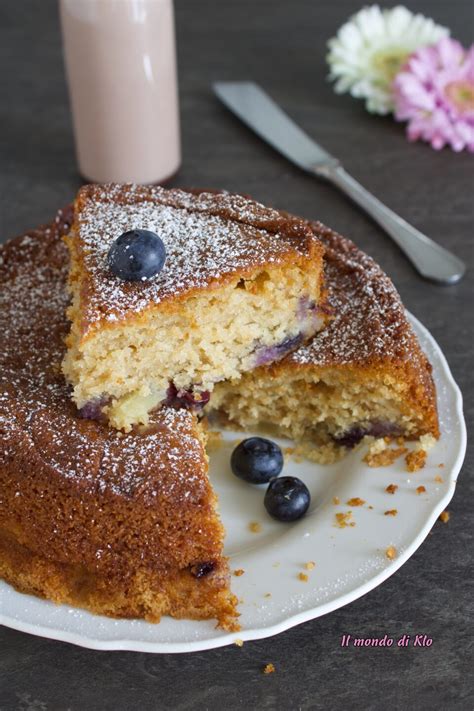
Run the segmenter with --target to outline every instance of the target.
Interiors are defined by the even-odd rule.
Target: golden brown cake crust
[[[2,334],[0,346],[0,529],[10,544],[1,549],[12,554],[2,556],[2,573],[14,586],[48,596],[54,580],[64,580],[57,587],[55,600],[72,601],[76,593],[67,587],[68,571],[80,571],[79,578],[93,582],[97,589],[88,594],[93,603],[84,606],[112,614],[123,614],[110,603],[115,592],[131,590],[127,615],[158,617],[160,613],[187,616],[184,599],[189,596],[189,616],[215,616],[226,626],[235,614],[233,598],[229,592],[227,563],[222,557],[223,528],[214,510],[215,498],[207,477],[207,461],[201,432],[191,412],[166,408],[153,415],[149,430],[125,435],[97,422],[79,418],[60,370],[68,324],[65,314],[68,299],[66,294],[67,254],[60,237],[70,228],[71,211],[61,212],[54,224],[28,233],[0,247],[0,327]],[[137,579],[142,597],[145,580],[150,579],[156,595],[146,608],[137,592]],[[10,562],[14,559],[28,561],[15,579],[15,566]],[[195,590],[195,594],[183,595],[180,608],[175,601],[183,590]],[[51,572],[51,580],[37,578],[40,570]],[[200,598],[201,613],[195,609]]]
[[[423,412],[424,428],[418,434],[429,432],[439,438],[439,430],[435,388],[432,376],[432,367],[422,350],[407,318],[404,306],[393,283],[374,260],[363,252],[353,243],[319,222],[311,222],[312,227],[325,246],[325,282],[328,294],[328,304],[333,316],[325,329],[317,334],[308,344],[304,345],[278,363],[269,366],[270,372],[280,372],[288,368],[315,368],[319,370],[339,368],[349,374],[354,379],[369,379],[376,375],[385,374],[411,384],[407,400],[415,409]]]
[[[97,326],[110,326],[141,315],[151,306],[167,309],[179,307],[179,302],[200,291],[219,288],[237,277],[244,278],[254,273],[256,268],[297,263],[320,264],[324,249],[308,222],[260,204],[243,196],[227,193],[203,192],[196,194],[177,189],[168,190],[158,187],[110,184],[106,185],[87,185],[79,191],[74,207],[75,219],[68,243],[73,254],[81,290],[81,331],[84,337]],[[120,281],[107,269],[106,258],[111,242],[123,232],[137,227],[157,230],[166,241],[167,259],[163,271],[151,280],[137,283]]]

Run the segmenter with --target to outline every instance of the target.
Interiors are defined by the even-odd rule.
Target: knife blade
[[[215,94],[226,106],[265,141],[289,160],[307,172],[327,180],[341,190],[372,217],[397,244],[422,276],[435,282],[449,285],[457,283],[465,275],[466,267],[463,261],[416,229],[375,197],[345,171],[339,160],[330,154],[298,127],[267,94],[254,82],[216,82],[213,86]]]
[[[339,164],[338,160],[333,157],[303,131],[259,86],[252,82],[216,82],[213,86],[215,93],[224,104],[246,124],[275,149],[304,170],[311,171],[318,167],[329,166]]]

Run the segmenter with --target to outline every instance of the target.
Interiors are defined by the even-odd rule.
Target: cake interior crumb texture
[[[214,619],[226,630],[237,628],[236,598],[230,591],[230,572],[223,551],[224,530],[217,511],[216,497],[209,482],[204,433],[192,412],[165,407],[151,416],[148,428],[124,434],[100,422],[79,418],[60,368],[68,325],[65,313],[68,297],[66,289],[67,252],[60,235],[69,228],[65,213],[52,226],[30,232],[0,248],[0,326],[2,337],[0,344],[0,576],[19,590],[115,617],[135,617],[157,622],[163,614],[179,618]]]
[[[167,399],[170,385],[178,392],[191,393],[197,402],[211,391],[217,381],[233,379],[260,364],[279,359],[322,327],[325,319],[320,309],[323,247],[308,223],[236,195],[203,193],[197,196],[177,190],[120,186],[88,186],[81,190],[75,204],[75,220],[67,240],[71,256],[70,289],[74,298],[69,313],[72,324],[63,370],[74,388],[73,397],[79,409],[96,403],[114,426],[127,432],[134,423],[147,423],[149,412]],[[107,269],[106,256],[112,241],[125,231],[138,228],[155,231],[165,242],[167,257],[163,271],[145,283],[122,282]]]
[[[238,381],[218,384],[207,411],[217,410],[225,415],[226,420],[246,429],[264,426],[269,430],[296,440],[305,456],[321,463],[329,463],[338,459],[366,436],[403,436],[408,439],[416,439],[425,434],[439,436],[435,389],[431,374],[431,366],[422,351],[407,318],[398,293],[390,280],[372,259],[360,251],[346,239],[317,223],[313,225],[326,247],[325,273],[329,304],[334,315],[328,326],[310,341],[278,363],[257,368]]]

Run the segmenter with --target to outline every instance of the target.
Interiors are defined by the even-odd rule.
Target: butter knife
[[[254,82],[217,82],[213,84],[214,93],[226,106],[265,141],[304,171],[325,179],[339,188],[372,217],[398,245],[421,275],[426,278],[442,284],[454,284],[462,278],[466,269],[465,265],[460,259],[409,224],[375,197],[345,171],[339,160],[331,155],[299,128],[279,106]]]

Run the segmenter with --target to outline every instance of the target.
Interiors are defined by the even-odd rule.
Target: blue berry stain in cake
[[[163,404],[169,407],[176,409],[182,408],[195,411],[196,412],[202,410],[209,401],[210,399],[210,394],[208,391],[196,392],[192,389],[179,389],[171,381],[166,393],[166,398]]]
[[[113,242],[109,250],[107,258],[108,265],[114,275],[125,281],[145,281],[157,275],[163,268],[166,258],[165,246],[161,238],[154,232],[142,229],[134,229],[123,233]]]
[[[300,333],[295,336],[286,338],[280,343],[276,345],[270,346],[257,347],[255,359],[255,367],[265,365],[282,359],[303,343],[304,337],[302,333]]]
[[[375,421],[362,424],[356,424],[342,433],[336,435],[332,435],[332,439],[339,445],[351,449],[361,442],[365,436],[369,436],[377,438],[386,437],[394,438],[404,435],[402,427],[395,423],[379,421]]]
[[[244,440],[234,449],[231,458],[231,468],[234,475],[243,480],[254,484],[262,484],[267,483],[281,473],[283,466],[283,455],[280,447],[273,441],[260,437],[252,437]]]
[[[310,492],[304,483],[296,477],[288,476],[273,479],[270,483],[264,498],[264,504],[267,511],[273,518],[283,522],[291,522],[300,519],[308,510],[311,500]]]

